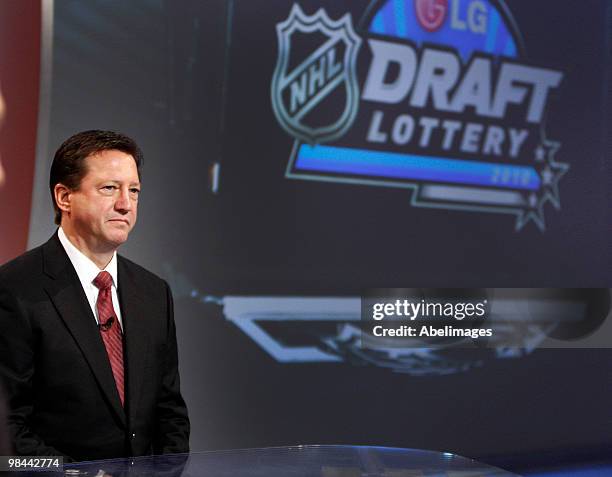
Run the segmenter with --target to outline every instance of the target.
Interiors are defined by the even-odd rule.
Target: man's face
[[[84,241],[90,250],[105,251],[114,250],[126,241],[130,232],[136,223],[137,215],[138,196],[140,191],[140,183],[134,157],[118,150],[106,150],[85,158],[86,172],[78,189],[70,192],[70,211],[63,214],[62,225],[65,219],[70,222],[71,228],[80,240]]]

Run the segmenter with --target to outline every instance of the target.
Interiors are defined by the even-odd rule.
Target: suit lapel
[[[122,407],[106,351],[93,315],[85,294],[77,275],[56,234],[43,246],[44,268],[45,273],[53,279],[44,288],[70,332],[88,364],[106,399],[124,427],[126,422],[125,413]]]
[[[150,310],[146,298],[146,294],[129,264],[124,258],[118,255],[118,266],[119,298],[121,304],[122,320],[126,346],[127,393],[128,412],[137,409],[140,398],[142,394],[143,374],[149,354],[149,331],[146,324],[149,317],[155,316],[154,310]]]

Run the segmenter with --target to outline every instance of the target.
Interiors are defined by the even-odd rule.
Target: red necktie
[[[108,355],[116,385],[122,405],[124,404],[124,374],[122,334],[118,320],[113,308],[111,291],[112,281],[112,277],[107,271],[103,271],[98,274],[93,283],[99,290],[96,306],[97,307],[100,332]]]

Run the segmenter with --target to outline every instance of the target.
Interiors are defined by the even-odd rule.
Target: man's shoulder
[[[157,275],[131,260],[119,254],[117,255],[118,265],[121,274],[123,272],[129,274],[134,279],[138,281],[142,286],[155,289],[159,288],[164,289],[167,287],[166,281],[161,278]]]
[[[42,250],[45,245],[41,245],[28,251],[12,260],[0,266],[0,282],[9,283],[13,284],[30,281],[35,275],[43,270],[43,254]]]

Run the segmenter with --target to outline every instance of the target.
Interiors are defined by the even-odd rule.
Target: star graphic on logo
[[[521,230],[525,225],[532,220],[541,231],[545,231],[545,226],[543,210],[543,205],[544,201],[542,196],[538,197],[536,193],[532,191],[527,198],[527,208],[523,209],[517,218],[515,229],[517,231]]]
[[[556,209],[560,209],[560,198],[558,186],[559,181],[564,174],[569,170],[569,165],[565,163],[555,162],[554,155],[558,148],[557,146],[549,152],[545,168],[541,171],[544,194],[544,199],[550,201]]]
[[[550,185],[553,177],[553,174],[550,168],[548,166],[543,169],[541,173],[542,181],[544,185]]]
[[[528,203],[529,201],[529,207],[531,208],[535,208],[537,204],[537,197],[535,193],[531,193],[529,196]]]
[[[557,162],[555,159],[555,155],[561,145],[557,142],[551,141],[543,138],[541,143],[535,149],[535,161],[541,166],[536,168],[538,172],[541,182],[539,189],[531,192],[525,199],[525,207],[519,214],[516,221],[515,230],[520,230],[528,223],[532,220],[541,231],[545,231],[545,225],[543,207],[546,202],[550,202],[556,209],[560,209],[560,199],[558,185],[560,179],[569,169],[569,164]]]
[[[544,160],[546,152],[543,146],[540,144],[535,150],[535,159],[537,162],[541,162]]]

